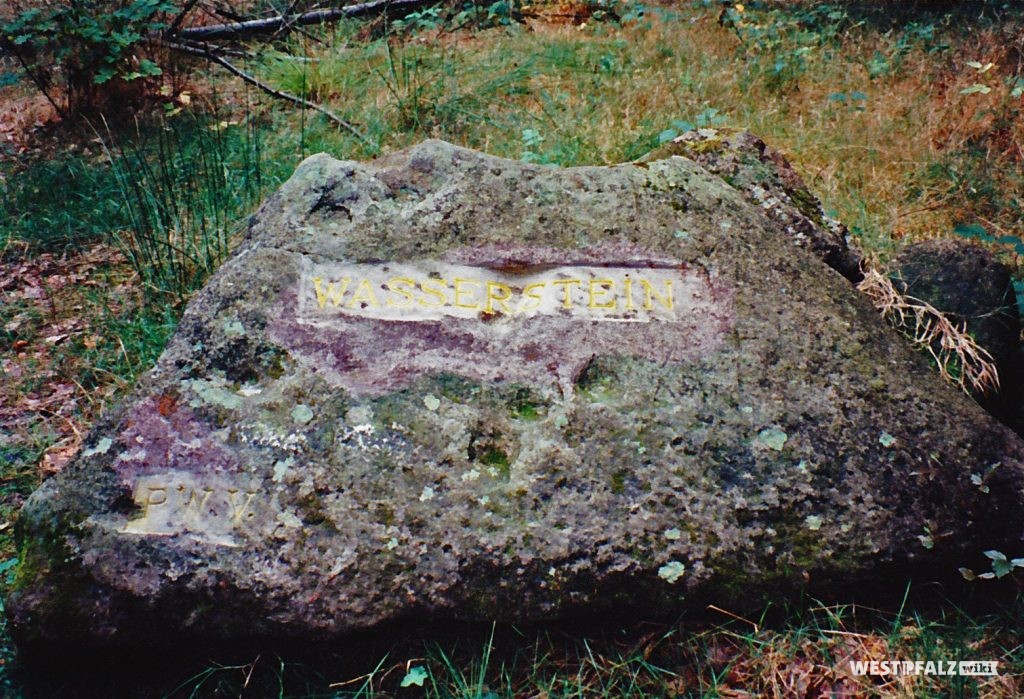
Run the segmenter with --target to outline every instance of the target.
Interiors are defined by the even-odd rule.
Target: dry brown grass
[[[825,205],[858,234],[863,246],[885,257],[902,240],[951,236],[956,223],[980,221],[998,235],[1024,235],[1024,226],[1012,210],[992,203],[993,196],[1012,197],[1019,178],[1024,132],[1020,98],[1010,96],[1022,64],[1021,27],[1014,24],[969,33],[956,26],[938,27],[932,43],[900,42],[901,33],[850,23],[833,42],[810,47],[801,73],[781,86],[765,79],[775,54],[739,40],[735,31],[719,24],[717,11],[676,6],[677,15],[661,18],[655,13],[623,25],[597,21],[573,10],[548,21],[538,8],[525,26],[474,31],[432,31],[393,41],[390,60],[381,45],[335,48],[306,44],[315,62],[305,70],[310,93],[378,134],[383,151],[401,148],[430,135],[513,158],[523,153],[522,129],[539,131],[554,163],[564,164],[608,164],[636,158],[673,119],[692,119],[706,108],[716,108],[730,126],[748,128],[787,155]],[[471,115],[431,114],[409,121],[410,98],[422,100],[414,109],[433,109],[454,93],[475,97]],[[488,92],[487,79],[514,68],[522,71],[515,90]],[[396,92],[388,61],[412,61],[418,71]],[[273,70],[271,77],[296,91],[302,88],[294,63]],[[867,67],[878,54],[892,62],[890,71],[872,77]],[[984,84],[990,92],[960,94],[975,83]],[[961,175],[928,176],[948,166]],[[994,65],[983,72],[969,66],[968,61]],[[837,94],[864,98],[837,102]],[[752,16],[751,22],[767,22],[766,15]],[[943,41],[951,48],[934,50]],[[992,190],[982,197],[982,184]]]
[[[867,296],[884,317],[911,339],[916,346],[930,354],[943,378],[967,393],[986,394],[998,392],[999,386],[998,372],[992,356],[967,333],[966,324],[958,325],[929,303],[900,292],[888,276],[869,266],[863,270],[864,277],[857,288]]]

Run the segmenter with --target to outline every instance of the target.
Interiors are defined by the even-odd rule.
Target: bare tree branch
[[[441,0],[370,0],[370,1],[337,8],[321,9],[290,16],[282,16],[181,29],[167,38],[174,39],[199,40],[209,40],[265,34],[273,34],[285,28],[338,21],[342,19],[364,17],[382,13],[387,13],[394,16],[407,14],[419,8],[438,4]]]
[[[333,122],[347,130],[367,145],[374,149],[375,144],[351,124],[327,108],[298,96],[275,88],[261,81],[255,77],[239,68],[221,56],[211,51],[192,44],[174,41],[165,41],[164,44],[171,49],[204,58],[221,66],[234,75],[269,95],[316,111],[324,115]]]
[[[198,2],[200,0],[188,0],[180,11],[175,17],[164,33],[164,36],[172,36],[178,32],[184,20]]]

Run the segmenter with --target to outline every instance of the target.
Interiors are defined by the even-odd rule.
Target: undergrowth
[[[250,115],[235,119],[218,119],[218,114],[203,115],[187,112],[148,128],[149,133],[137,133],[132,139],[113,140],[104,149],[117,182],[120,204],[129,225],[115,234],[115,240],[131,264],[148,294],[157,299],[182,303],[194,292],[227,256],[244,223],[243,216],[254,208],[263,192],[262,156],[259,129]]]
[[[420,697],[431,699],[530,699],[688,697],[883,697],[1020,696],[1024,656],[1017,616],[1021,611],[1019,601],[968,600],[968,606],[954,604],[934,592],[907,588],[887,612],[857,604],[825,604],[809,599],[746,616],[712,606],[674,622],[608,619],[604,623],[554,624],[541,628],[467,624],[445,627],[407,627],[360,635],[359,643],[294,644],[289,648],[241,644],[212,662],[205,647],[161,655],[162,663],[172,658],[175,672],[154,672],[153,662],[125,662],[123,655],[113,667],[89,656],[72,661],[35,684],[41,696],[224,697],[319,697],[337,699],[384,699]],[[873,676],[858,674],[852,663],[895,660],[933,661],[996,660],[1001,673],[997,677]]]
[[[165,114],[129,129],[104,129],[44,162],[7,164],[0,182],[0,258],[9,270],[27,268],[40,279],[6,287],[0,322],[3,424],[0,451],[0,593],[5,566],[17,557],[9,534],[19,506],[47,468],[64,463],[102,407],[122,396],[161,351],[187,298],[229,252],[254,205],[307,155],[324,149],[341,158],[367,159],[434,137],[543,165],[611,164],[636,159],[686,128],[745,127],[787,155],[830,212],[849,226],[860,246],[883,259],[907,240],[951,236],[971,237],[994,247],[1021,277],[1024,248],[1022,8],[1005,3],[708,3],[579,3],[466,6],[420,13],[369,32],[357,23],[312,27],[234,60],[269,84],[326,106],[360,128],[368,143],[334,127],[316,113],[230,91],[213,75],[164,100]],[[805,696],[816,688],[850,686],[862,696],[1020,696],[1018,678],[1010,673],[984,684],[931,679],[891,685],[839,676],[843,658],[853,651],[875,658],[991,658],[1005,661],[1009,672],[1021,673],[1019,607],[964,611],[946,603],[909,613],[877,613],[851,606],[810,606],[775,619],[634,627],[601,639],[488,629],[471,648],[428,637],[400,647],[332,648],[315,665],[283,652],[267,651],[215,663],[203,657],[174,668],[154,696],[422,696],[439,697],[698,696]],[[60,267],[84,257],[96,262],[69,283]],[[0,642],[0,682],[10,682],[11,645]],[[60,684],[58,695],[72,696],[76,686]],[[33,265],[46,258],[54,264],[40,273]]]
[[[36,250],[55,250],[103,239],[111,231],[127,224],[127,218],[119,205],[119,187],[114,173],[93,155],[78,155],[72,152],[58,159],[37,162],[0,180],[0,208],[4,215],[0,217],[0,251],[16,243],[28,243]]]

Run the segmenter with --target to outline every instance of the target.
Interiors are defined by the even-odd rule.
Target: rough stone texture
[[[997,366],[1000,379],[1000,390],[995,394],[974,396],[984,407],[1019,433],[1024,433],[1024,355],[1020,343],[1021,323],[1010,272],[989,250],[977,244],[961,240],[947,239],[925,241],[908,246],[896,259],[894,276],[902,292],[928,302],[956,322],[966,324],[967,330],[992,356]]]
[[[249,636],[326,637],[394,620],[494,619],[525,620],[607,610],[668,614],[700,601],[743,606],[808,585],[819,591],[862,584],[893,565],[951,570],[985,547],[1020,554],[1023,446],[1015,435],[937,377],[849,284],[723,180],[684,157],[610,167],[549,168],[506,161],[433,140],[367,165],[310,157],[256,215],[245,243],[192,301],[165,353],[124,403],[91,432],[77,461],[32,495],[18,523],[22,564],[6,609],[22,644],[134,642]],[[603,322],[553,310],[532,317],[494,313],[429,320],[359,318],[366,303],[319,308],[314,278],[335,266],[392,264],[472,267],[507,280],[567,267],[620,278],[624,270],[672,276],[681,290],[674,320]],[[972,474],[986,474],[987,493],[971,483]]]
[[[849,235],[845,225],[825,213],[821,205],[782,153],[765,144],[761,139],[747,131],[719,127],[695,129],[682,134],[641,159],[646,162],[677,155],[692,159],[708,171],[722,178],[744,196],[749,202],[763,211],[778,229],[790,237],[796,245],[811,251],[850,280],[859,281],[862,277],[860,267],[861,255],[848,244]]]

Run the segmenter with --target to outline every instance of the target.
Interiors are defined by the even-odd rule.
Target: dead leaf
[[[75,443],[64,445],[56,445],[48,449],[44,454],[39,467],[41,472],[45,475],[49,476],[60,472],[63,468],[77,453],[79,449],[79,445],[76,439]]]

